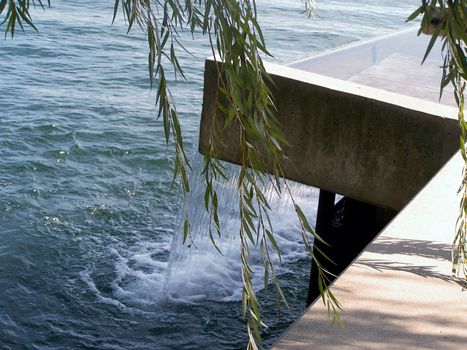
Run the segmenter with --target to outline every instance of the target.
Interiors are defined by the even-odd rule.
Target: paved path
[[[341,314],[347,327],[345,331],[337,325],[330,328],[323,303],[319,300],[312,305],[297,322],[293,324],[272,349],[454,349],[467,349],[467,292],[451,276],[451,247],[459,205],[458,188],[462,167],[461,157],[458,153],[440,172],[379,235],[333,285],[333,291],[343,305],[344,310]]]

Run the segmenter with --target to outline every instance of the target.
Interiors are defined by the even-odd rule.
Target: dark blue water
[[[165,144],[161,122],[155,120],[155,92],[150,90],[147,72],[147,45],[143,35],[135,30],[127,36],[122,18],[111,26],[113,1],[52,1],[52,9],[33,12],[40,33],[18,33],[14,38],[0,41],[0,349],[241,349],[246,340],[240,307],[241,280],[239,274],[238,243],[235,239],[235,208],[226,197],[223,207],[227,231],[223,258],[207,248],[199,236],[198,250],[182,248],[174,237],[180,234],[177,224],[181,204],[177,187],[171,189],[173,153]],[[260,1],[261,19],[271,51],[279,61],[291,61],[312,53],[403,27],[404,21],[419,1],[319,1],[319,18],[309,20],[302,15],[300,0]],[[278,233],[285,255],[281,279],[291,306],[290,310],[277,311],[273,294],[265,303],[266,320],[270,327],[264,335],[270,344],[304,308],[309,261],[299,241],[296,222],[290,216],[286,201],[275,200],[279,214]],[[194,58],[181,53],[189,81],[171,81],[180,114],[188,150],[196,144],[201,105],[203,59],[210,54],[206,39],[184,35],[183,40],[192,51]],[[316,191],[294,184],[294,191],[313,221]],[[192,220],[202,233],[203,214],[194,210]],[[226,185],[225,194],[232,197],[231,185]],[[199,189],[194,185],[194,198]]]

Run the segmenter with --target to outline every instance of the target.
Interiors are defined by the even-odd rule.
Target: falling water
[[[121,17],[111,26],[113,1],[52,0],[52,7],[44,11],[39,8],[32,16],[40,33],[27,29],[25,34],[18,31],[13,40],[0,41],[1,122],[0,127],[0,348],[5,349],[188,349],[238,349],[244,346],[246,337],[239,299],[241,288],[235,177],[231,182],[219,185],[224,236],[219,242],[224,255],[220,255],[210,244],[206,231],[202,181],[193,179],[189,203],[193,239],[197,245],[189,248],[181,244],[182,229],[174,229],[180,207],[176,191],[171,191],[171,162],[162,127],[154,121],[154,91],[150,93],[147,71],[147,45],[144,35],[135,30],[126,36],[126,24]],[[261,25],[271,52],[279,62],[292,61],[316,52],[402,28],[407,17],[419,3],[415,0],[376,1],[370,0],[332,0],[319,2],[319,17],[311,20],[301,14],[302,4],[298,0],[258,1]],[[283,259],[279,274],[292,311],[278,314],[272,297],[263,304],[271,343],[304,309],[309,262],[302,244],[294,211],[287,198],[279,199],[270,193],[277,240],[282,249]],[[196,143],[203,88],[203,61],[210,53],[207,41],[200,37],[194,40],[185,32],[184,42],[195,57],[181,53],[188,78],[188,82],[170,81],[182,120],[187,146]],[[313,223],[316,194],[313,189],[290,183],[296,198]],[[255,260],[255,286],[262,288],[260,264]]]
[[[206,300],[219,301],[231,301],[240,300],[242,288],[239,227],[240,227],[238,194],[237,187],[239,167],[229,164],[225,165],[230,179],[216,184],[220,202],[218,206],[222,234],[220,238],[216,238],[216,243],[222,254],[217,251],[210,239],[208,230],[210,217],[204,206],[204,180],[200,172],[202,168],[202,157],[197,155],[191,180],[191,189],[187,201],[187,208],[190,220],[192,244],[183,243],[183,230],[180,226],[173,240],[164,294],[172,301],[187,303],[195,303]],[[281,249],[281,262],[276,253],[273,260],[278,269],[279,274],[287,269],[283,267],[309,254],[303,244],[298,220],[289,194],[284,193],[280,197],[270,183],[262,188],[271,207],[271,219],[274,229],[276,241]],[[316,214],[317,189],[301,184],[288,181],[293,197],[307,215],[310,223],[315,223]],[[252,249],[252,265],[255,272],[253,280],[254,286],[258,289],[263,286],[263,272],[258,246]],[[179,217],[183,215],[185,208],[181,207]]]

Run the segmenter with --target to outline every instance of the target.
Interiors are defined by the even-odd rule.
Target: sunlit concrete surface
[[[270,64],[266,67],[275,83],[274,95],[282,130],[290,145],[283,147],[287,157],[282,166],[286,178],[350,197],[367,203],[399,210],[408,202],[454,153],[458,146],[458,131],[455,108],[431,101],[300,70],[294,68]],[[238,127],[234,125],[227,129],[223,129],[223,116],[217,109],[217,70],[213,61],[207,59],[205,70],[205,83],[199,149],[204,154],[209,148],[209,140],[215,128],[216,155],[221,159],[234,163],[240,162]]]
[[[422,60],[431,37],[427,35],[417,36],[418,28],[412,28],[384,36],[346,46],[289,63],[288,66],[293,68],[353,82],[430,101],[447,105],[456,106],[451,85],[446,86],[440,101],[440,93],[439,88],[442,70],[440,68],[443,64],[441,53],[441,47],[439,41],[435,44],[430,54],[422,65]]]
[[[462,167],[462,159],[458,153],[438,174],[380,234],[333,285],[332,289],[343,306],[342,316],[346,329],[329,326],[325,308],[321,300],[317,300],[285,333],[273,349],[422,349],[464,349],[467,344],[467,292],[451,275],[451,249],[460,198],[457,194]]]
[[[439,46],[432,49],[438,56],[429,56],[424,66],[419,66],[430,37],[417,38],[415,29],[339,49],[292,63],[287,66],[267,65],[267,69],[275,83],[274,97],[283,131],[290,145],[284,148],[287,158],[282,167],[287,178],[378,206],[402,211],[334,283],[332,290],[344,307],[341,313],[346,329],[329,325],[325,308],[319,299],[284,334],[272,349],[462,349],[467,347],[467,292],[451,275],[451,248],[459,206],[457,191],[462,177],[462,160],[458,154],[445,165],[459,147],[457,112],[449,88],[439,102],[439,82],[441,78]],[[214,120],[221,126],[223,119],[216,106],[217,72],[214,61],[208,59],[206,63],[204,96],[199,149],[202,154],[208,149],[207,141],[212,133]],[[238,164],[238,129],[234,126],[229,129],[215,128],[219,158]]]
[[[464,349],[467,345],[467,292],[451,274],[451,246],[454,236],[460,198],[457,192],[461,179],[463,161],[458,153],[446,165],[377,237],[334,283],[332,290],[343,306],[341,314],[345,324],[345,331],[337,325],[330,328],[325,307],[321,300],[317,300],[286,332],[272,349]],[[356,83],[390,93],[398,93],[432,103],[433,108],[442,108],[455,105],[451,90],[447,89],[439,102],[440,56],[429,56],[424,65],[419,65],[430,37],[416,38],[414,29],[336,50],[289,64],[294,68]],[[443,144],[431,137],[425,139],[427,147],[435,147]],[[409,189],[403,180],[395,191],[402,193]],[[445,113],[454,119],[457,111],[445,109]],[[440,126],[449,120],[440,118]],[[432,50],[439,55],[439,46]],[[455,141],[456,137],[445,135]]]

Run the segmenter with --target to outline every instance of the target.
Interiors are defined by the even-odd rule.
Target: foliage
[[[166,76],[166,70],[170,68],[181,78],[186,78],[177,56],[177,49],[186,50],[180,42],[178,30],[189,30],[193,35],[201,33],[208,38],[214,56],[217,61],[218,77],[218,107],[226,116],[225,128],[234,123],[239,126],[239,147],[242,161],[238,183],[242,271],[243,287],[242,301],[243,313],[246,318],[249,338],[247,349],[256,349],[261,343],[261,329],[265,326],[261,319],[261,308],[252,284],[253,270],[250,263],[250,247],[259,245],[265,273],[264,279],[265,287],[272,281],[278,296],[286,303],[277,278],[272,260],[272,254],[280,254],[280,249],[275,240],[273,228],[269,216],[271,209],[262,189],[265,182],[270,181],[279,195],[286,193],[291,196],[300,224],[303,241],[319,267],[319,263],[314,257],[310,240],[311,236],[319,239],[294,199],[282,175],[281,162],[284,158],[282,147],[286,142],[276,117],[274,104],[269,85],[273,84],[264,67],[262,57],[269,55],[264,38],[257,20],[256,0],[115,0],[113,20],[121,10],[128,24],[128,33],[136,24],[146,35],[149,48],[148,60],[151,86],[156,79],[158,116],[162,118],[166,141],[173,140],[176,152],[174,179],[179,178],[186,198],[189,187],[188,175],[189,165],[184,148],[179,118]],[[204,157],[205,206],[211,217],[209,232],[213,245],[215,236],[222,236],[218,213],[218,195],[215,189],[215,183],[226,176],[223,167],[216,157],[216,142],[213,138],[209,142],[209,151]],[[43,1],[0,0],[0,15],[5,11],[6,34],[14,35],[16,23],[24,30],[23,22],[37,30],[32,21],[29,9],[31,4],[43,7]],[[318,281],[324,302],[336,320],[340,322],[337,310],[341,307],[328,288],[325,275],[320,267]],[[310,17],[314,12],[314,0],[303,0],[305,13]],[[184,241],[191,240],[188,216],[185,212],[184,225]],[[265,172],[266,166],[272,170],[272,175]]]
[[[460,212],[456,227],[456,234],[453,244],[453,274],[462,275],[467,279],[467,155],[465,143],[467,136],[467,122],[464,115],[464,92],[466,87],[467,75],[467,1],[463,0],[434,0],[428,1],[424,0],[421,5],[407,20],[412,20],[423,14],[419,34],[423,32],[432,34],[424,59],[424,61],[432,49],[435,41],[441,38],[442,44],[442,52],[444,60],[440,94],[447,85],[451,84],[454,89],[454,95],[458,108],[458,118],[460,129],[460,149],[464,161],[463,180],[459,190],[462,194],[460,206]]]
[[[210,41],[213,56],[217,59],[218,79],[218,108],[225,115],[226,125],[213,125],[213,139],[217,127],[225,127],[234,123],[239,126],[239,148],[242,161],[238,183],[242,272],[244,286],[242,301],[243,312],[247,320],[249,338],[248,349],[256,349],[261,343],[261,332],[262,326],[260,304],[252,285],[252,270],[250,262],[250,246],[259,245],[265,272],[265,287],[272,281],[279,296],[286,302],[278,282],[271,256],[275,253],[280,255],[280,248],[275,241],[273,228],[269,219],[270,207],[262,189],[262,184],[267,181],[272,182],[278,194],[289,194],[292,198],[301,227],[303,241],[313,256],[310,238],[320,239],[312,229],[301,209],[295,202],[286,183],[282,179],[281,161],[284,157],[282,147],[287,143],[276,118],[273,97],[269,88],[272,84],[264,67],[262,57],[269,55],[257,18],[256,1],[251,0],[115,0],[114,20],[120,11],[126,19],[129,32],[136,24],[146,35],[149,48],[148,60],[151,83],[157,86],[158,115],[162,118],[167,144],[172,139],[176,152],[174,179],[179,178],[186,197],[189,187],[188,175],[189,165],[184,149],[181,129],[175,102],[172,96],[165,71],[172,69],[177,75],[184,79],[184,72],[177,55],[179,49],[185,50],[179,39],[179,31],[188,30],[194,35],[201,33]],[[459,106],[459,119],[461,126],[461,150],[467,164],[467,159],[464,141],[467,134],[467,126],[463,112],[466,66],[465,53],[466,14],[465,0],[455,1],[427,0],[410,16],[409,21],[423,14],[422,29],[437,22],[427,53],[431,50],[437,37],[443,35],[443,51],[445,58],[441,88],[450,83],[454,85],[456,100]],[[218,198],[215,184],[226,176],[222,165],[216,158],[216,140],[210,139],[209,151],[204,158],[205,206],[211,217],[209,233],[215,246],[215,236],[221,236],[222,230],[217,212]],[[0,15],[4,15],[5,33],[13,36],[16,24],[24,30],[24,23],[37,30],[31,19],[30,7],[36,5],[43,8],[45,2],[40,0],[0,0]],[[454,251],[454,267],[466,266],[467,165],[464,171],[462,210]],[[339,304],[326,285],[325,275],[320,268],[318,284],[329,313],[339,322]],[[309,16],[313,14],[314,0],[304,0],[304,12]],[[190,224],[185,213],[184,226],[184,241],[190,241]],[[270,174],[265,172],[266,167],[273,170]]]
[[[41,0],[32,0],[32,5],[29,0],[0,0],[0,14],[3,14],[6,9],[5,19],[1,24],[6,24],[5,36],[10,33],[12,38],[14,36],[15,30],[16,25],[19,25],[24,32],[24,23],[31,27],[37,31],[37,29],[33,23],[32,20],[29,9],[30,9],[30,5],[36,6],[37,5],[44,9],[44,2]],[[46,5],[50,6],[50,0],[48,0]]]

